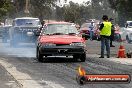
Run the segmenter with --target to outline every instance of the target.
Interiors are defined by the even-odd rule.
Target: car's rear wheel
[[[75,54],[73,55],[73,59],[77,61],[79,59],[79,55]]]
[[[43,62],[43,56],[37,48],[36,56],[39,62]]]

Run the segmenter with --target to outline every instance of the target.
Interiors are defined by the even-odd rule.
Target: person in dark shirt
[[[41,23],[41,27],[37,29],[36,33],[37,37],[41,32],[41,30],[43,30],[45,23],[44,19]]]
[[[115,47],[113,44],[114,38],[115,28],[113,24],[112,25],[111,30],[110,43],[110,47]],[[111,18],[108,20],[112,23],[113,20],[115,20]]]
[[[42,27],[41,25],[40,29],[41,31],[43,27],[44,28],[45,21],[43,20],[41,23]]]

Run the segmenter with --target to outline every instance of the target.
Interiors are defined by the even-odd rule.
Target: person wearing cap
[[[41,26],[38,31],[40,32],[44,27],[45,22],[44,19],[41,23]]]
[[[36,34],[36,35],[40,34],[42,29],[44,28],[45,23],[44,19],[41,23],[41,27],[37,29]]]
[[[40,27],[43,28],[45,23],[45,22],[44,19],[41,23],[42,26]]]
[[[107,58],[110,58],[110,41],[111,29],[112,25],[111,22],[108,21],[108,16],[107,15],[103,15],[102,20],[103,18],[103,23],[101,24],[99,29],[100,29],[101,45],[101,56],[98,58],[104,58],[104,52],[106,46],[107,55]]]
[[[113,20],[115,19],[111,18],[109,20],[112,24],[111,32],[110,41],[110,47],[115,47],[113,44],[114,37],[115,29],[114,25],[113,24]]]

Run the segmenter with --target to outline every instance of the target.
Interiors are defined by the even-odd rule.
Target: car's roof
[[[28,17],[22,17],[18,18],[15,18],[15,20],[20,19],[35,19],[40,20],[38,18]]]
[[[132,22],[132,21],[127,21],[127,23]]]

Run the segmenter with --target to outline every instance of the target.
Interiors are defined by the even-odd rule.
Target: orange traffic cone
[[[119,48],[118,55],[117,57],[120,58],[126,58],[125,51],[125,49],[123,45],[121,44]]]

